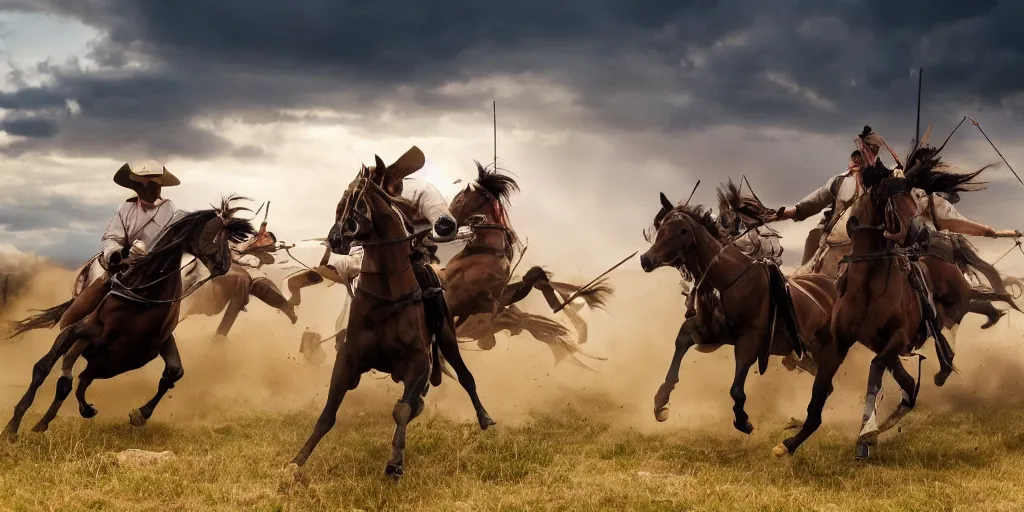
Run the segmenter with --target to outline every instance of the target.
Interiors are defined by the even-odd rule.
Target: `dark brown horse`
[[[178,321],[179,303],[183,295],[180,265],[183,253],[190,253],[207,266],[212,276],[223,275],[231,264],[229,242],[240,242],[255,231],[247,220],[233,218],[234,214],[245,208],[232,207],[232,197],[222,201],[221,207],[189,213],[167,227],[149,253],[111,278],[101,278],[75,298],[60,320],[61,331],[50,350],[33,367],[31,384],[16,408],[4,432],[12,438],[16,436],[24,414],[32,404],[36,393],[58,359],[63,356],[62,374],[58,381],[54,400],[33,431],[45,431],[72,389],[72,368],[79,355],[89,362],[80,374],[76,394],[81,415],[87,419],[98,413],[86,400],[85,392],[95,379],[107,379],[141,367],[159,356],[165,361],[165,368],[155,396],[146,404],[130,413],[131,423],[136,426],[144,425],[165,393],[182,377],[184,372],[173,333]]]
[[[428,318],[425,306],[430,301],[435,301],[442,292],[440,286],[425,289],[421,287],[410,261],[411,243],[417,235],[410,235],[403,219],[393,205],[397,199],[385,193],[390,181],[404,179],[401,168],[390,169],[376,156],[376,166],[371,169],[363,167],[355,181],[351,183],[338,207],[334,227],[340,235],[335,237],[345,248],[357,242],[364,250],[358,286],[352,304],[346,339],[336,356],[327,402],[308,440],[291,462],[298,467],[304,464],[320,440],[335,424],[337,412],[346,393],[358,386],[361,375],[373,369],[390,374],[393,380],[404,384],[404,394],[392,411],[396,429],[393,441],[393,453],[385,469],[387,475],[398,479],[403,473],[407,425],[422,412],[428,384],[440,385],[443,360],[450,362],[473,403],[481,430],[494,424],[477,396],[474,379],[461,357],[451,315],[441,307],[437,318]]]
[[[569,342],[567,329],[555,321],[520,310],[515,304],[524,299],[534,289],[539,289],[554,312],[574,293],[592,308],[601,308],[614,290],[602,280],[584,289],[578,286],[552,281],[550,273],[537,266],[528,269],[523,278],[511,282],[514,248],[519,241],[506,213],[510,196],[520,188],[512,177],[477,164],[477,178],[454,197],[450,205],[450,211],[460,226],[472,226],[476,237],[450,260],[442,272],[450,310],[456,319],[460,337],[476,339],[481,349],[488,350],[495,346],[494,334],[507,328],[513,335],[525,330],[535,338],[549,345],[558,361],[580,351],[577,345],[587,342],[587,324],[577,313],[578,306],[567,306],[564,310],[576,328],[579,336],[576,344]],[[473,315],[483,315],[494,320],[471,323],[473,330],[461,328]]]
[[[670,266],[684,271],[698,281],[692,293],[710,288],[714,291],[707,302],[697,300],[697,314],[684,322],[677,337],[675,351],[668,374],[655,399],[655,415],[663,422],[669,395],[678,381],[679,367],[683,356],[692,346],[703,352],[711,352],[723,345],[734,345],[736,369],[730,394],[734,400],[735,428],[748,434],[754,431],[744,407],[746,396],[743,387],[751,366],[760,360],[759,370],[764,373],[769,355],[784,356],[793,352],[809,354],[819,368],[838,366],[831,339],[830,323],[836,292],[833,281],[824,275],[812,274],[786,279],[775,265],[752,259],[734,245],[720,242],[727,237],[709,211],[699,206],[674,205],[661,193],[662,211],[654,218],[657,231],[652,247],[640,257],[644,272],[651,272],[660,267]],[[787,310],[786,284],[792,289],[792,312]]]

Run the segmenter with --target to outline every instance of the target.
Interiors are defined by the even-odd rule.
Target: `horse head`
[[[453,198],[449,209],[452,215],[460,226],[471,224],[476,218],[476,223],[489,224],[501,226],[507,230],[511,242],[515,242],[516,236],[508,219],[507,212],[510,196],[519,191],[518,183],[511,177],[501,173],[496,169],[490,169],[475,161],[478,174],[476,179],[471,182]]]
[[[375,165],[371,167],[362,166],[356,177],[349,185],[338,204],[334,223],[329,232],[328,243],[335,254],[347,255],[353,243],[366,245],[398,239],[409,234],[400,213],[396,209],[399,202],[404,201],[399,197],[394,197],[388,191],[398,189],[407,172],[406,167],[385,165],[380,157],[375,155]]]
[[[664,266],[670,266],[686,270],[692,276],[701,274],[700,264],[707,265],[708,261],[700,262],[700,255],[713,249],[716,254],[722,245],[717,241],[725,236],[721,231],[721,226],[714,218],[711,211],[699,205],[690,206],[686,204],[674,205],[662,192],[660,196],[661,208],[654,218],[654,234],[644,233],[652,243],[651,248],[642,255],[640,259],[642,269],[647,273]],[[716,247],[703,247],[710,244]]]

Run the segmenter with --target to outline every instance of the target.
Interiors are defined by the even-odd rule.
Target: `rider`
[[[134,165],[126,163],[118,169],[113,178],[115,184],[134,191],[136,195],[121,204],[108,224],[102,238],[102,248],[100,254],[91,261],[87,274],[80,277],[75,288],[76,296],[89,295],[85,298],[78,300],[75,306],[91,312],[105,295],[105,289],[111,274],[139,259],[147,253],[165,227],[186,213],[176,208],[173,202],[162,197],[162,188],[180,185],[180,181],[160,163],[146,162]]]
[[[840,220],[846,218],[843,214],[863,192],[864,188],[860,174],[865,162],[860,150],[856,150],[851,154],[846,172],[832,177],[822,186],[791,207],[781,208],[776,220],[792,219],[796,221],[801,221],[828,208],[832,211],[825,214],[819,223],[821,230],[816,234],[813,229],[805,245],[813,245],[815,249],[812,256],[804,262],[793,274],[799,275],[815,271],[821,271],[826,261],[825,256],[833,250],[840,251],[851,243],[845,232],[845,226],[839,226],[839,232],[834,233]],[[878,144],[873,142],[868,146],[877,152]]]
[[[267,222],[263,221],[256,235],[232,248],[233,258],[232,270],[238,269],[247,273],[252,280],[248,292],[270,306],[280,310],[288,317],[293,325],[297,322],[294,306],[288,302],[279,289],[266,275],[261,269],[264,264],[273,263],[274,259],[272,253],[276,251],[277,240],[275,235],[267,230]]]

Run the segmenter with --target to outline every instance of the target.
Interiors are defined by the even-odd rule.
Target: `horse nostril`
[[[640,260],[641,268],[646,272],[650,272],[653,270],[651,260],[646,254],[641,256]]]

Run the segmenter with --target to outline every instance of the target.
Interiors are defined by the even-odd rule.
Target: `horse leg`
[[[286,299],[274,283],[266,278],[260,277],[253,280],[250,289],[250,293],[268,305],[283,312],[288,317],[292,324],[297,323],[297,318],[294,308]]]
[[[32,429],[35,432],[45,432],[48,428],[49,424],[56,416],[65,399],[69,396],[72,390],[73,378],[72,374],[74,365],[84,350],[89,345],[87,341],[80,339],[75,342],[64,356],[62,364],[62,374],[57,381],[55,397],[49,408],[44,415]]]
[[[669,401],[670,395],[679,379],[680,365],[685,354],[695,343],[693,337],[693,325],[695,317],[691,317],[683,322],[676,336],[674,354],[664,382],[659,388],[654,398],[654,414],[657,421],[662,422],[668,420]]]
[[[870,447],[876,444],[879,433],[877,418],[877,401],[882,385],[882,380],[888,365],[885,356],[879,355],[873,358],[869,367],[869,371],[864,413],[862,419],[862,428],[859,434],[855,454],[855,458],[859,460],[866,460],[869,455]]]
[[[306,271],[291,277],[287,281],[287,287],[290,293],[290,297],[288,299],[288,303],[293,307],[298,307],[301,303],[301,289],[309,286],[323,282],[324,280],[317,272],[311,271]]]
[[[773,454],[777,456],[788,454],[792,455],[820,426],[822,422],[822,413],[827,400],[834,388],[832,382],[844,359],[849,346],[834,341],[823,348],[817,370],[814,376],[811,399],[808,405],[806,420],[799,426],[800,430],[794,435],[786,439],[773,449]]]
[[[297,467],[304,465],[307,460],[319,442],[333,427],[336,421],[337,413],[347,391],[356,387],[359,381],[359,375],[356,371],[354,364],[350,364],[350,351],[343,348],[350,345],[344,345],[337,354],[332,372],[330,387],[327,400],[310,436],[304,445],[290,462]]]
[[[971,301],[968,306],[967,310],[968,312],[983,315],[987,318],[986,322],[980,327],[983,329],[988,329],[997,323],[1006,313],[1005,311],[997,309],[991,301]],[[955,334],[953,334],[953,338],[955,339]]]
[[[392,444],[393,450],[392,456],[385,468],[385,475],[397,480],[404,475],[404,452],[406,444],[406,433],[409,422],[422,411],[423,404],[422,393],[428,384],[429,374],[429,362],[420,362],[411,364],[408,378],[404,380],[405,384],[403,396],[396,404],[393,409],[393,416],[396,426]]]
[[[745,381],[751,366],[757,361],[757,348],[762,336],[758,331],[744,336],[737,339],[734,353],[736,366],[734,380],[730,390],[730,395],[734,401],[734,427],[742,433],[751,434],[754,429],[744,408],[746,397],[744,389]]]
[[[12,417],[3,431],[11,441],[15,440],[23,417],[31,405],[39,388],[43,383],[57,360],[69,350],[78,337],[77,323],[62,331],[55,340],[50,350],[34,364],[32,372],[32,379],[29,387],[21,399],[16,405]]]
[[[158,390],[153,398],[140,408],[131,410],[129,414],[130,424],[136,427],[144,426],[167,391],[174,388],[176,382],[184,376],[184,370],[173,333],[161,348],[160,355],[166,365],[158,385]]]
[[[917,396],[917,388],[915,380],[907,371],[899,358],[894,356],[889,362],[889,366],[894,378],[901,387],[902,397],[899,406],[884,420],[879,428],[879,433],[887,431],[892,428],[915,407]]]
[[[438,339],[438,346],[444,359],[452,366],[458,378],[459,383],[468,393],[477,415],[481,430],[485,430],[490,426],[496,424],[486,411],[477,393],[475,379],[462,358],[455,332],[450,318],[442,327],[442,332]]]

